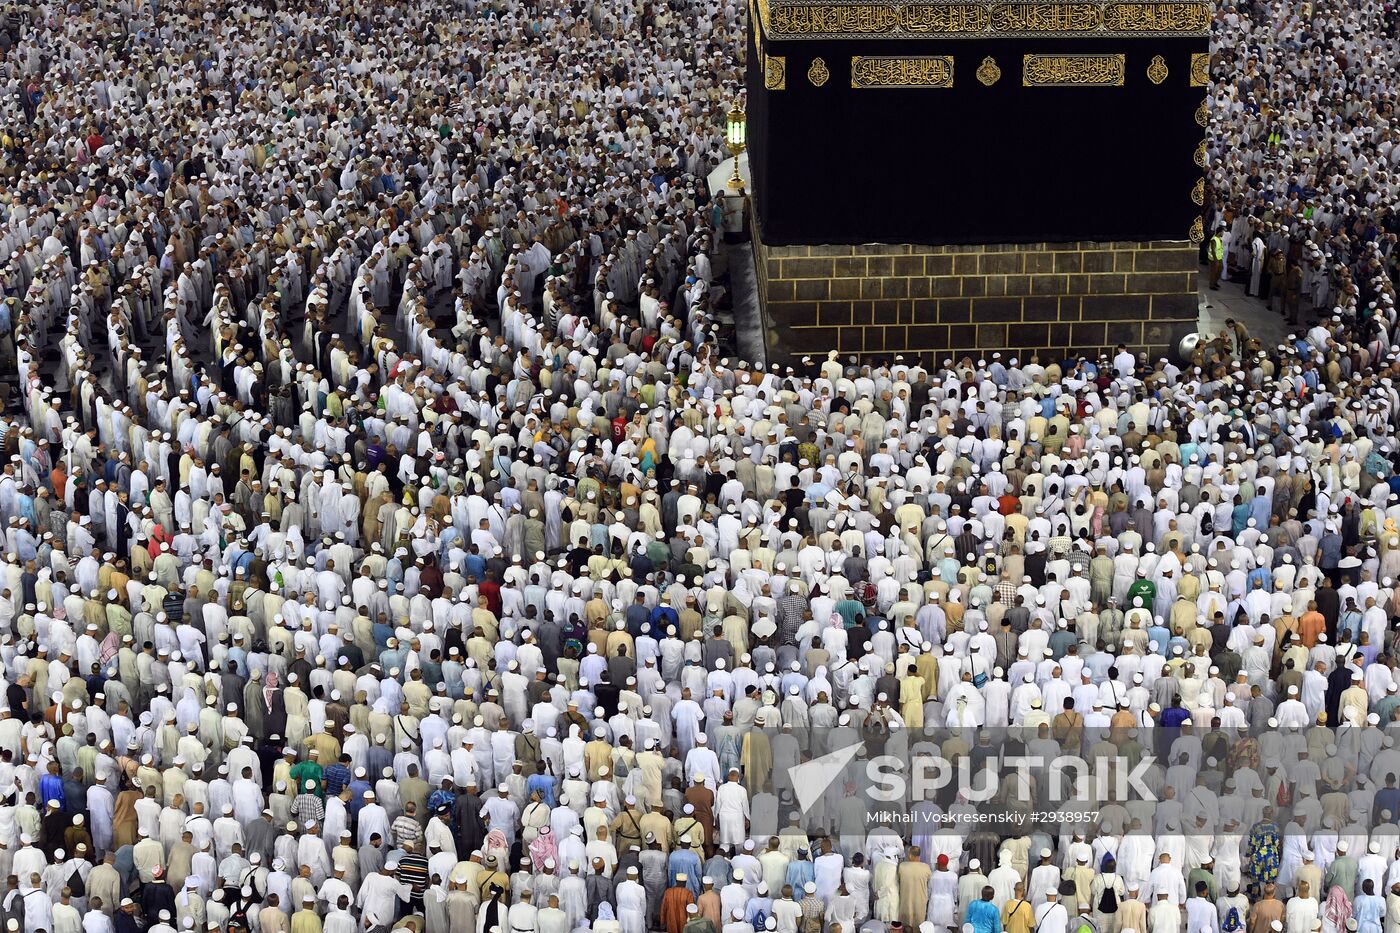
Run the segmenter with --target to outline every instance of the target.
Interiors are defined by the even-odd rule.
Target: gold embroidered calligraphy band
[[[786,86],[786,56],[772,56],[764,55],[764,70],[765,90],[784,90]]]
[[[1190,60],[1190,85],[1194,87],[1201,87],[1208,86],[1210,82],[1209,67],[1209,53],[1192,53]]]
[[[858,89],[877,88],[948,88],[953,86],[953,56],[925,56],[905,57],[883,56],[853,56],[851,60],[851,86]]]
[[[1029,87],[1097,87],[1120,86],[1124,85],[1125,65],[1125,56],[1121,54],[1025,54],[1023,62],[1023,85]]]
[[[758,11],[765,37],[772,40],[844,38],[897,38],[915,36],[937,36],[947,38],[970,38],[1002,35],[1060,37],[1087,36],[1207,36],[1211,17],[1209,4],[1201,2],[1154,2],[1150,0],[1083,0],[1079,2],[906,3],[874,2],[782,2],[758,0]]]

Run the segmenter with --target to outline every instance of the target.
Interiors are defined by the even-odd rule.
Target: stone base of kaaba
[[[1036,350],[1045,359],[1086,355],[1121,344],[1174,358],[1181,337],[1196,330],[1198,314],[1198,248],[1186,241],[1045,243],[926,246],[892,244],[772,246],[762,243],[756,230],[753,242],[770,362],[832,351],[872,361],[911,354],[929,362],[965,352],[979,357],[997,349],[1022,356]]]

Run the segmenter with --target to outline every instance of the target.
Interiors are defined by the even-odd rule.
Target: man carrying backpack
[[[1228,894],[1218,901],[1221,933],[1243,933],[1250,908],[1249,899],[1241,892],[1237,882],[1229,890]]]
[[[1125,883],[1122,878],[1116,871],[1116,859],[1111,855],[1106,854],[1102,859],[1100,872],[1091,880],[1089,900],[1092,917],[1098,933],[1119,933],[1119,907],[1126,895]]]

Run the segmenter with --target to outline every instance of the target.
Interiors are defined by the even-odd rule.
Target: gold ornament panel
[[[766,37],[772,40],[855,38],[905,38],[913,36],[936,36],[946,38],[971,38],[992,36],[1057,37],[1088,36],[1207,36],[1212,8],[1205,2],[1156,2],[1149,0],[1001,0],[994,2],[892,2],[877,0],[756,0],[757,14]]]
[[[1002,74],[1001,70],[992,56],[986,56],[975,72],[976,77],[980,82],[989,87],[997,82],[1001,78]]]
[[[953,86],[953,74],[954,60],[952,56],[920,56],[908,57],[886,56],[853,56],[851,60],[851,87],[857,89],[880,88],[949,88]]]
[[[1192,244],[1200,244],[1204,238],[1203,222],[1201,217],[1197,216],[1194,220],[1188,232],[1188,238]]]
[[[1098,87],[1123,86],[1125,76],[1125,56],[1121,54],[1074,54],[1025,54],[1023,62],[1023,85],[1027,87]]]
[[[1204,87],[1210,85],[1210,58],[1209,53],[1192,53],[1190,60],[1190,85],[1194,87]]]
[[[936,35],[949,34],[953,35],[982,33],[987,30],[990,18],[989,11],[985,5],[971,4],[922,4],[903,7],[901,27],[911,33]]]
[[[772,56],[764,55],[764,72],[765,90],[784,90],[786,86],[786,56]]]
[[[1149,79],[1154,84],[1160,84],[1169,76],[1169,70],[1162,55],[1155,55],[1151,60],[1146,72]]]
[[[1106,31],[1136,35],[1141,34],[1166,34],[1187,33],[1201,35],[1208,35],[1212,13],[1210,5],[1190,2],[1112,2],[1104,8],[1104,27]]]
[[[807,72],[807,76],[810,83],[816,87],[821,87],[829,80],[830,73],[823,58],[819,56],[813,60]]]
[[[995,33],[1026,34],[1048,34],[1091,33],[1096,31],[1103,25],[1099,7],[1092,3],[998,3],[991,7],[991,31]]]
[[[1191,200],[1197,206],[1202,206],[1204,202],[1204,179],[1197,179],[1191,193]]]

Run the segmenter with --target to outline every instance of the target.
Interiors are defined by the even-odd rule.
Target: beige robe
[[[899,918],[907,929],[916,929],[926,917],[929,894],[929,886],[932,872],[930,866],[920,861],[907,861],[899,865],[897,872],[897,880],[899,895]]]

